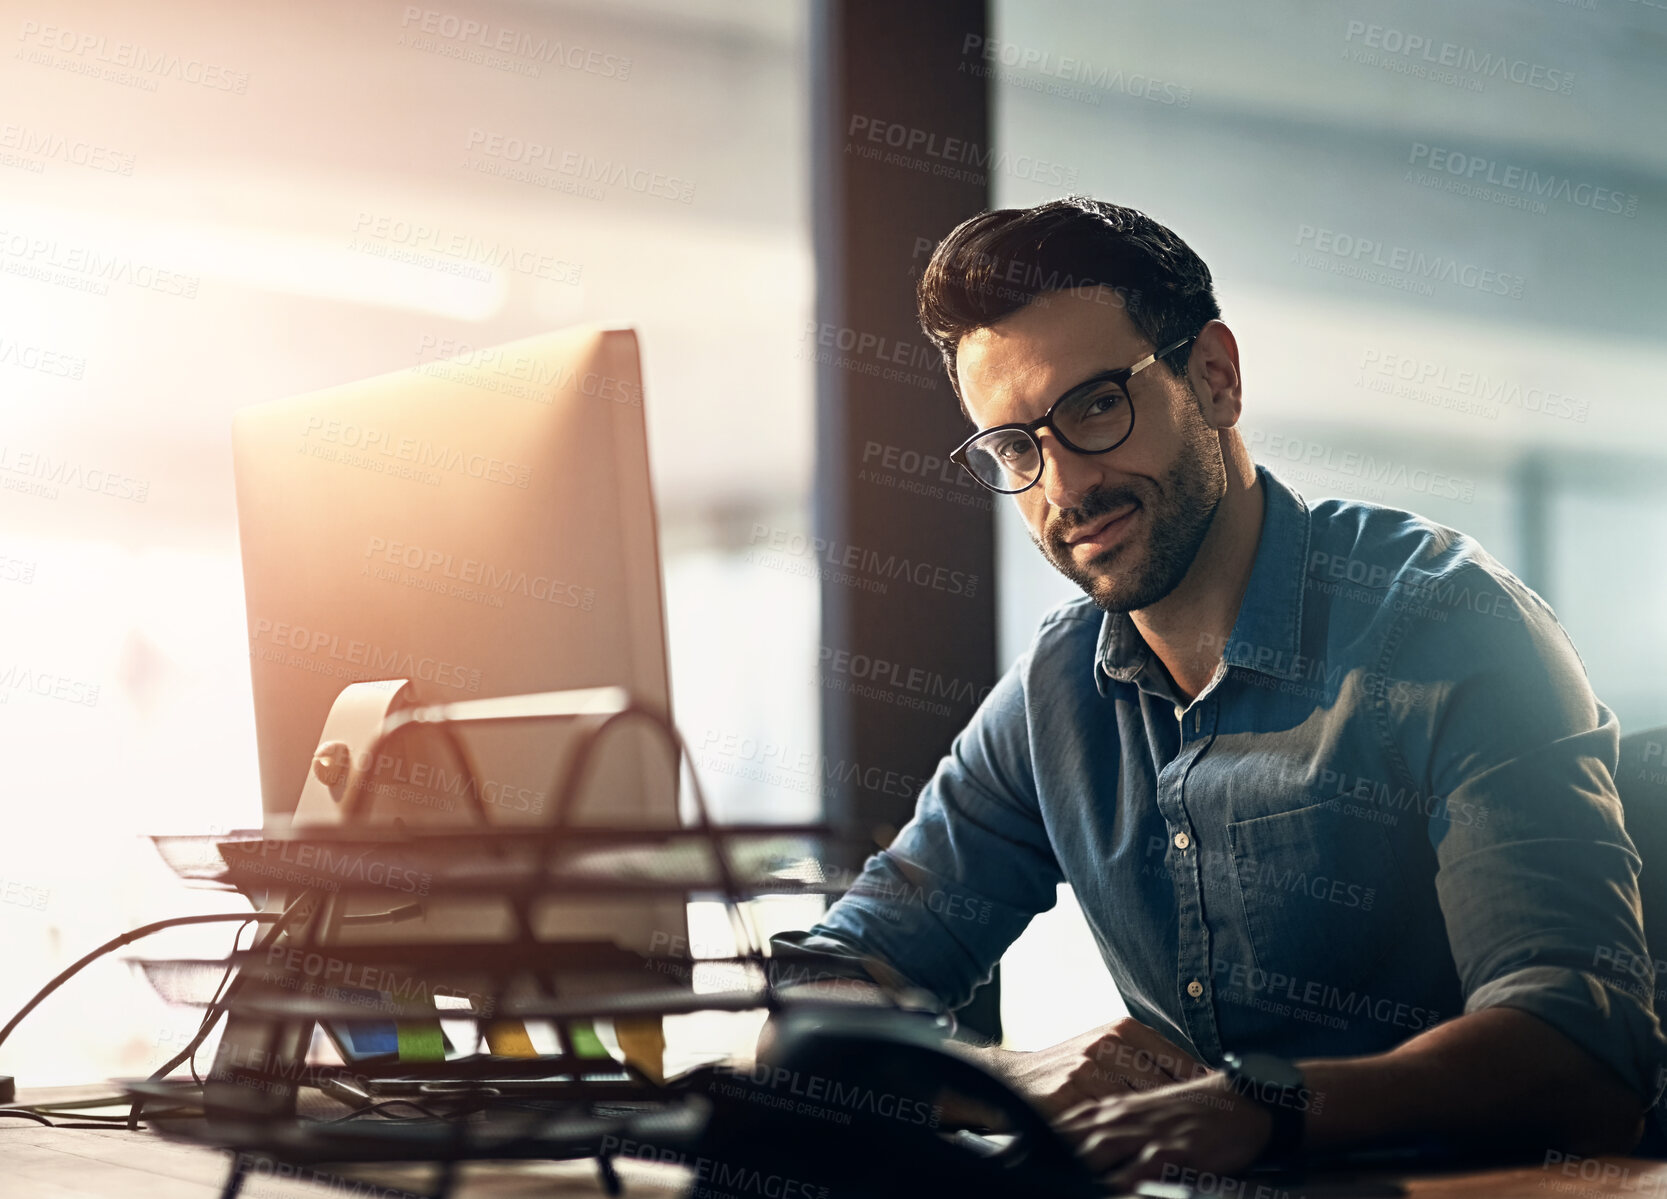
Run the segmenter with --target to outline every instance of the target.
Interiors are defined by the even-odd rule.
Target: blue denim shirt
[[[1546,604],[1467,536],[1406,512],[1338,499],[1308,504],[1262,467],[1264,528],[1240,611],[1211,682],[1189,705],[1179,702],[1168,674],[1125,614],[1104,614],[1085,597],[1054,609],[954,743],[918,799],[915,816],[810,933],[777,938],[783,947],[869,953],[953,1007],[965,1001],[1035,914],[1053,906],[1057,883],[1069,882],[1130,1013],[1214,1066],[1231,1049],[1300,1058],[1378,1053],[1456,1015],[1502,1004],[1534,1014],[1573,1039],[1653,1102],[1667,1049],[1645,986],[1608,963],[1645,961],[1634,846],[1625,832],[1613,779],[1619,736],[1616,718],[1594,696],[1574,647]]]

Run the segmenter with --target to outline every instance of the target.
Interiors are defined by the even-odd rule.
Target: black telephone
[[[749,1191],[754,1185],[769,1185],[777,1193],[813,1199],[882,1199],[944,1194],[977,1199],[1031,1195],[1067,1199],[1105,1194],[1084,1165],[1034,1108],[993,1075],[942,1047],[943,1031],[920,1014],[848,1005],[804,1005],[776,1013],[754,1068],[705,1067],[684,1077],[681,1088],[708,1096],[713,1110],[695,1149],[697,1173],[689,1196]],[[942,1128],[942,1104],[956,1099],[1001,1117],[1008,1144]]]

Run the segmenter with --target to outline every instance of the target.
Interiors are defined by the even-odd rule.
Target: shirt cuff
[[[1667,1059],[1667,1043],[1651,1008],[1623,990],[1606,984],[1591,973],[1565,967],[1536,966],[1520,968],[1488,982],[1468,996],[1465,1013],[1502,1005],[1524,1011],[1545,1021],[1596,1059],[1610,1067],[1650,1108],[1661,1098]]]
[[[779,989],[854,979],[895,993],[907,989],[924,989],[849,939],[818,925],[811,930],[779,933],[770,938],[771,954],[768,963],[771,985]]]

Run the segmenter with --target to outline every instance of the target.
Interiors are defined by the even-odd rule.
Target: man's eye
[[[995,450],[996,456],[1004,462],[1011,462],[1019,460],[1030,453],[1032,447],[1028,438],[1013,438],[998,444]]]
[[[1088,417],[1096,417],[1115,411],[1123,403],[1125,398],[1121,392],[1113,391],[1099,394],[1090,398],[1085,408],[1084,415]]]

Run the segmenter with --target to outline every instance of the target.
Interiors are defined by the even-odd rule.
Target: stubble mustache
[[[1107,490],[1097,490],[1088,494],[1080,506],[1067,510],[1060,510],[1044,531],[1047,542],[1060,553],[1068,557],[1071,549],[1069,540],[1110,513],[1143,502],[1135,492],[1126,487]]]

